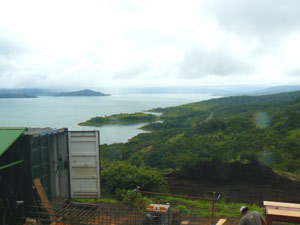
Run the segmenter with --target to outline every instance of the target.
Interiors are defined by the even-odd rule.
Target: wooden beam
[[[41,204],[47,211],[50,215],[50,219],[56,221],[57,221],[57,219],[55,215],[55,213],[51,206],[47,195],[43,187],[39,178],[35,179],[34,178],[33,182],[40,198],[41,200]]]
[[[222,225],[228,220],[226,219],[219,219],[217,223],[215,224],[218,225]]]
[[[265,201],[263,202],[264,206],[282,207],[289,208],[293,208],[300,209],[300,204],[289,203],[281,202]]]
[[[270,215],[286,216],[289,217],[296,217],[300,218],[300,211],[292,210],[275,209],[267,209],[267,214]]]

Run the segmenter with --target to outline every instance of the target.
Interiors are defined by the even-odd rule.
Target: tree
[[[139,167],[123,162],[119,162],[112,165],[101,173],[102,180],[102,184],[110,193],[114,193],[118,189],[127,189],[127,190],[136,188],[136,186],[139,186],[141,190],[154,191],[160,191],[166,183],[165,178],[155,169],[148,167]]]

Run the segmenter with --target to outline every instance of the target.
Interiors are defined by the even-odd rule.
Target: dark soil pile
[[[238,202],[256,203],[262,206],[263,200],[271,201],[300,202],[300,182],[295,182],[287,178],[282,177],[274,172],[271,168],[255,162],[247,164],[242,164],[238,162],[232,163],[225,163],[221,161],[212,161],[210,162],[204,162],[189,168],[174,172],[168,175],[168,188],[171,193],[176,194],[182,194],[194,196],[204,196],[206,197],[213,192],[222,193],[223,197],[229,201]]]

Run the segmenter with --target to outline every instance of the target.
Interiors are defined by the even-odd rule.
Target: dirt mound
[[[232,163],[224,163],[223,161],[214,161],[201,163],[189,168],[174,172],[168,175],[168,188],[171,193],[203,196],[214,191],[222,194],[227,200],[232,201],[244,202],[261,204],[265,200],[275,201],[298,202],[300,201],[300,183],[292,181],[277,174],[269,167],[254,162],[247,164],[242,164],[238,162]]]

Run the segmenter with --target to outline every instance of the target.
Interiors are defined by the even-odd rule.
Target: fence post
[[[211,224],[213,225],[214,223],[214,214],[215,206],[216,192],[213,192],[212,208],[212,220]]]
[[[138,191],[139,193],[139,188],[140,187],[136,186],[136,198],[137,208],[139,211],[139,198]]]

